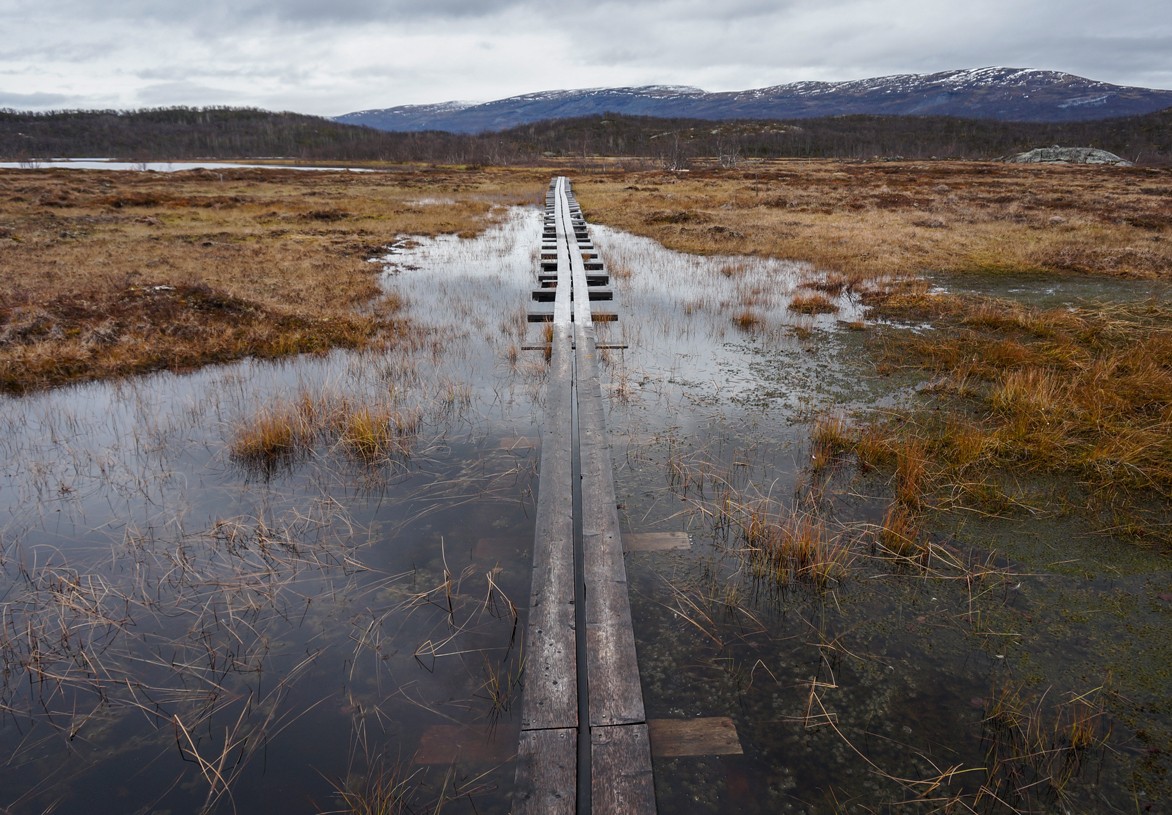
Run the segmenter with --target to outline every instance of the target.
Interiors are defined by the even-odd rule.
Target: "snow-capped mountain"
[[[951,116],[978,119],[1051,122],[1099,119],[1143,114],[1172,107],[1172,91],[1111,85],[1060,72],[999,67],[989,67],[928,74],[908,74],[842,82],[799,82],[747,91],[710,93],[691,87],[658,85],[654,86],[550,91],[527,94],[485,103],[451,102],[434,105],[410,105],[351,113],[336,117],[336,121],[392,131],[440,130],[463,133],[497,131],[536,121],[606,113],[715,120],[738,119],[791,119],[856,114]]]

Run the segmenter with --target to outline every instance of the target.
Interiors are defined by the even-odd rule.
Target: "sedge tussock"
[[[417,409],[353,403],[346,397],[332,393],[313,394],[303,391],[293,398],[263,408],[237,428],[228,448],[231,458],[246,467],[270,474],[278,465],[291,465],[310,452],[316,443],[336,441],[346,453],[358,461],[372,465],[408,457],[422,424],[422,413]]]
[[[788,309],[794,312],[808,315],[837,313],[840,308],[825,294],[816,291],[814,292],[799,292],[792,297],[788,305]]]

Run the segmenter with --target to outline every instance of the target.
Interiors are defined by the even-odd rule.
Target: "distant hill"
[[[1098,147],[1144,165],[1172,165],[1172,108],[1152,114],[1099,121],[1047,123],[1018,123],[938,117],[859,115],[783,121],[742,120],[715,122],[704,120],[605,115],[552,120],[519,126],[499,133],[483,134],[477,137],[485,149],[494,145],[497,152],[574,159],[587,155],[652,158],[669,167],[693,160],[715,160],[731,163],[750,158],[819,158],[996,159],[1047,146]]]
[[[313,161],[428,162],[451,164],[508,164],[544,161],[586,163],[600,155],[629,160],[632,166],[680,167],[694,161],[735,163],[743,159],[795,157],[866,159],[877,157],[991,159],[1051,145],[1101,148],[1142,164],[1172,164],[1172,109],[1142,116],[1089,122],[1019,123],[936,117],[858,115],[784,121],[675,119],[611,114],[549,120],[478,135],[441,132],[385,132],[304,115],[229,108],[177,108],[136,111],[70,111],[31,114],[0,110],[0,160],[60,157],[106,157],[130,160],[237,159],[284,157]]]
[[[286,157],[309,159],[392,159],[401,154],[404,138],[362,127],[340,124],[329,119],[293,113],[276,113],[250,108],[197,108],[175,107],[133,111],[81,110],[35,113],[0,110],[0,156],[8,159],[64,157],[104,157],[134,160],[150,158],[172,159],[207,158]]]
[[[1060,72],[997,67],[919,75],[899,75],[845,82],[801,82],[748,91],[711,93],[692,87],[658,86],[546,91],[483,103],[453,102],[431,105],[410,105],[349,113],[335,118],[339,122],[401,132],[436,130],[462,134],[501,131],[532,122],[609,113],[642,116],[720,120],[752,119],[787,120],[849,115],[940,116],[1012,122],[1072,122],[1140,115],[1172,107],[1172,91],[1116,86]]]

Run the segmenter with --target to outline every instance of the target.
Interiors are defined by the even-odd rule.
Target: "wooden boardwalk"
[[[552,181],[547,200],[537,302],[552,302],[552,310],[536,308],[529,319],[552,321],[553,334],[541,448],[530,614],[525,640],[525,678],[514,812],[529,815],[600,815],[656,812],[648,730],[638,673],[599,372],[594,321],[614,318],[608,281],[565,177]]]

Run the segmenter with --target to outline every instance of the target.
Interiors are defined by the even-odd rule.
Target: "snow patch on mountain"
[[[903,74],[839,82],[804,81],[751,90],[711,93],[695,87],[670,85],[540,91],[485,103],[447,102],[436,105],[411,105],[356,112],[337,117],[337,121],[395,131],[443,130],[466,133],[497,131],[540,120],[612,113],[670,118],[783,120],[845,115],[942,116],[1009,121],[1070,121],[1145,114],[1172,106],[1172,91],[1122,87],[1050,70],[988,66],[924,74]]]

